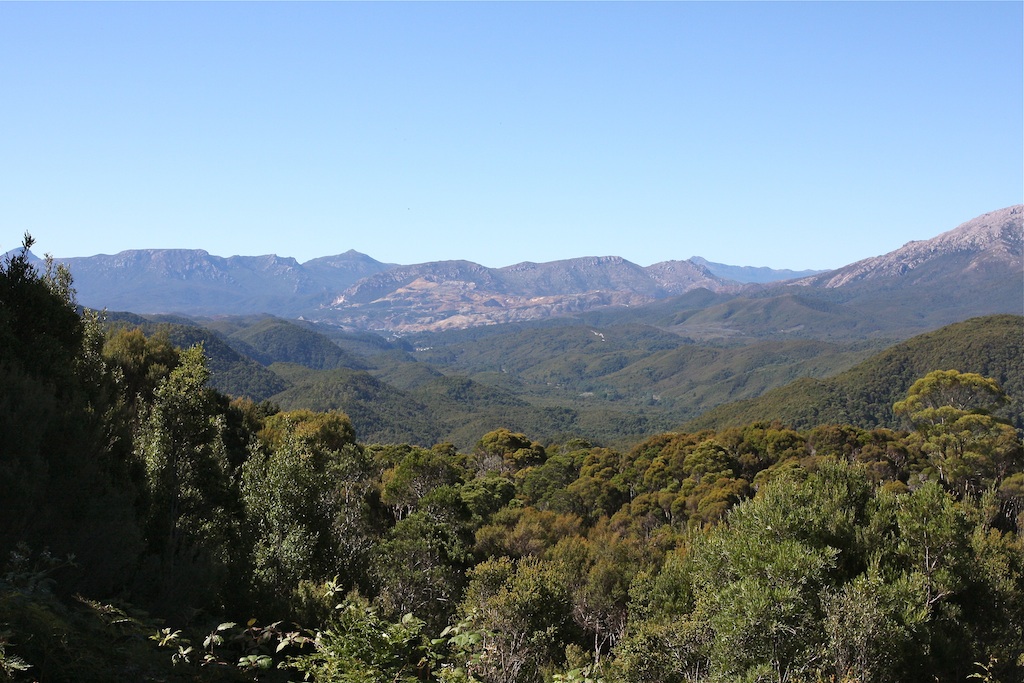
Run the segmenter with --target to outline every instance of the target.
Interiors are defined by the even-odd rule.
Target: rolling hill
[[[624,446],[648,436],[684,425],[687,430],[775,419],[801,428],[822,422],[848,422],[864,426],[892,426],[890,407],[914,380],[932,370],[953,368],[995,376],[1014,396],[1022,396],[1024,317],[1003,315],[969,320],[885,348],[881,342],[765,341],[741,345],[695,344],[657,328],[580,326],[569,321],[500,326],[419,335],[380,346],[363,345],[360,353],[339,351],[333,362],[343,360],[348,366],[325,367],[327,336],[274,317],[207,320],[212,329],[128,317],[119,324],[143,321],[149,331],[163,330],[178,345],[204,342],[216,387],[230,394],[271,401],[286,409],[341,410],[349,414],[361,439],[370,442],[408,442],[427,445],[446,440],[468,449],[485,433],[500,425],[545,441],[579,436],[600,444]],[[275,355],[257,351],[262,363],[240,353],[242,339],[261,340],[262,348],[276,349]],[[1010,409],[1022,413],[1019,397]]]

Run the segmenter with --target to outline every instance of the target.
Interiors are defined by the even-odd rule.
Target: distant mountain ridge
[[[135,250],[113,255],[59,259],[71,269],[80,302],[86,306],[143,313],[177,313],[194,316],[266,314],[320,321],[346,329],[396,333],[454,329],[608,311],[696,338],[787,335],[827,337],[832,336],[907,335],[978,315],[1021,312],[1024,307],[1024,206],[1014,206],[982,215],[932,239],[911,242],[892,252],[828,271],[767,283],[750,280],[801,273],[718,265],[697,257],[684,261],[667,261],[643,267],[616,256],[587,257],[542,263],[526,262],[494,269],[467,261],[444,261],[407,265],[385,264],[355,250],[302,263],[276,255],[219,257],[202,250]]]
[[[58,259],[70,268],[81,303],[91,307],[147,313],[179,313],[187,315],[241,314],[266,312],[293,317],[308,313],[329,302],[334,292],[363,278],[392,267],[358,252],[352,251],[299,264],[294,258],[272,255],[219,257],[202,250],[156,249],[126,251],[111,255]]]
[[[762,285],[751,284],[733,298],[713,300],[706,305],[692,306],[685,302],[660,302],[650,307],[650,316],[632,314],[638,322],[655,325],[695,339],[789,337],[826,339],[879,337],[904,338],[969,318],[1003,313],[1024,314],[1024,206],[1017,205],[982,215],[932,239],[911,242],[887,254],[800,279]]]
[[[767,267],[735,266],[712,262],[700,257],[692,257],[690,261],[704,267],[716,276],[744,283],[759,283],[764,284],[784,280],[795,279],[815,275],[824,271],[811,269],[797,271],[786,269],[775,269]]]
[[[637,306],[699,288],[715,291],[739,291],[741,285],[716,277],[701,266],[685,261],[668,261],[644,268],[619,257],[586,257],[545,263],[524,262],[496,270],[465,261],[449,261],[397,267],[363,279],[341,293],[320,318],[349,327],[365,327],[404,332],[472,327],[478,325],[540,319],[609,306]]]
[[[130,250],[118,254],[58,259],[71,269],[80,302],[86,306],[143,313],[176,313],[186,315],[242,315],[258,313],[315,319],[355,329],[414,331],[536,319],[616,305],[640,305],[702,287],[715,292],[737,292],[742,284],[722,279],[692,261],[667,261],[644,268],[617,256],[588,257],[543,263],[525,262],[501,268],[490,268],[467,261],[446,261],[409,265],[385,264],[355,250],[302,263],[276,255],[219,257],[202,250]]]

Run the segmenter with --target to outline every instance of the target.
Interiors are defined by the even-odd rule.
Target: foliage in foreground
[[[69,277],[58,269],[40,276],[16,255],[0,268],[0,475],[4,491],[0,547],[7,559],[0,579],[0,680],[239,680],[540,682],[545,681],[961,681],[973,674],[1000,681],[1024,677],[1024,454],[1019,436],[997,411],[1014,400],[987,377],[945,369],[925,374],[893,408],[910,431],[825,425],[799,431],[771,422],[715,431],[659,434],[624,452],[578,440],[544,445],[510,429],[493,429],[467,453],[452,446],[362,445],[344,414],[291,411],[226,397],[209,388],[203,348],[176,349],[166,339],[123,328],[105,334],[96,316],[77,314]]]

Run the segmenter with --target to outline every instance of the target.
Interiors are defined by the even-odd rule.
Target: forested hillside
[[[841,373],[824,379],[803,378],[789,385],[772,390],[757,398],[728,404],[709,411],[687,424],[687,428],[700,429],[744,424],[753,420],[778,420],[795,427],[808,427],[825,422],[849,423],[868,428],[878,426],[894,428],[901,424],[892,410],[893,403],[900,398],[917,378],[936,368],[952,368],[996,378],[1013,398],[1002,410],[1002,415],[1013,422],[1018,429],[1024,428],[1024,316],[1001,315],[976,318],[921,335],[896,345]]]
[[[361,437],[369,442],[408,442],[426,446],[441,440],[469,449],[495,423],[546,441],[578,437],[627,449],[638,440],[681,425],[694,429],[744,424],[764,418],[804,428],[823,422],[851,423],[861,427],[898,427],[890,406],[915,380],[933,368],[954,368],[997,378],[1019,396],[1024,318],[1017,316],[990,316],[952,325],[884,349],[885,342],[773,341],[721,344],[697,343],[657,328],[639,325],[591,326],[567,321],[490,327],[388,339],[367,333],[347,333],[322,326],[267,317],[202,320],[118,314],[108,317],[112,328],[137,326],[182,348],[203,341],[214,387],[230,395],[270,401],[284,409],[342,410],[348,414]],[[1005,416],[1021,415],[1019,401],[1003,408]]]
[[[1022,680],[1024,669],[1024,447],[1006,407],[1020,405],[1014,365],[997,378],[945,365],[943,343],[935,341],[934,353],[906,348],[875,359],[901,383],[900,358],[934,359],[935,367],[906,365],[913,382],[895,392],[880,379],[877,406],[900,420],[897,429],[822,422],[795,429],[763,419],[714,430],[660,433],[620,449],[578,438],[538,439],[497,421],[479,429],[474,445],[366,443],[348,415],[332,410],[291,409],[230,397],[210,387],[209,337],[179,346],[171,328],[144,330],[124,320],[112,327],[76,307],[70,274],[57,266],[39,274],[22,255],[7,259],[0,272],[0,681],[425,681],[501,683],[572,681],[907,681]],[[431,383],[454,404],[517,405],[480,384],[428,372],[406,378],[407,392]],[[396,405],[365,370],[337,367],[320,373],[357,373],[370,405]],[[966,322],[953,336],[977,339],[971,328],[1019,330],[1019,318]],[[995,331],[984,345],[992,370],[1013,353]],[[296,385],[318,371],[294,363],[271,373]],[[380,419],[402,423],[415,415],[389,412]],[[309,363],[330,364],[333,353],[310,356]],[[374,346],[356,337],[347,350]],[[258,329],[245,342],[260,349]],[[388,368],[393,377],[415,363]],[[850,376],[879,377],[860,369]]]
[[[178,317],[108,314],[110,328],[139,327],[148,335],[158,335],[183,348],[202,340],[208,356],[212,386],[230,395],[270,401],[285,409],[310,408],[345,411],[367,442],[409,441],[426,446],[440,439],[468,449],[495,423],[548,440],[582,436],[596,442],[627,447],[637,440],[674,427],[721,403],[752,397],[800,377],[824,377],[849,367],[881,347],[882,342],[757,341],[747,344],[699,344],[657,328],[639,325],[594,326],[572,321],[496,326],[388,339],[368,333],[352,333],[320,325],[263,316],[189,320]]]

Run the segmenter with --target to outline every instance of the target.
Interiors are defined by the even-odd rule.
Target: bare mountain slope
[[[701,309],[689,309],[671,318],[663,314],[660,320],[643,320],[694,338],[759,337],[859,338],[881,336],[903,338],[976,316],[1004,313],[1024,314],[1024,263],[1021,256],[1024,239],[1024,206],[1015,206],[987,213],[929,240],[911,242],[888,254],[863,260],[835,270],[787,282],[764,285],[750,285],[737,298]]]
[[[830,288],[846,287],[854,284],[888,279],[900,281],[903,286],[968,274],[976,270],[1005,269],[1009,272],[1023,272],[1022,249],[1024,245],[1024,206],[1018,205],[984,214],[936,237],[928,240],[910,242],[899,249],[881,256],[865,259],[839,269],[798,280],[797,284]]]
[[[539,319],[611,306],[637,306],[699,288],[715,291],[738,291],[739,285],[714,276],[703,267],[686,261],[671,261],[644,268],[619,257],[587,257],[543,263],[526,262],[494,270],[466,261],[438,262],[399,267],[365,278],[343,292],[318,317],[323,320],[349,327],[409,332],[470,327],[480,325]]]

